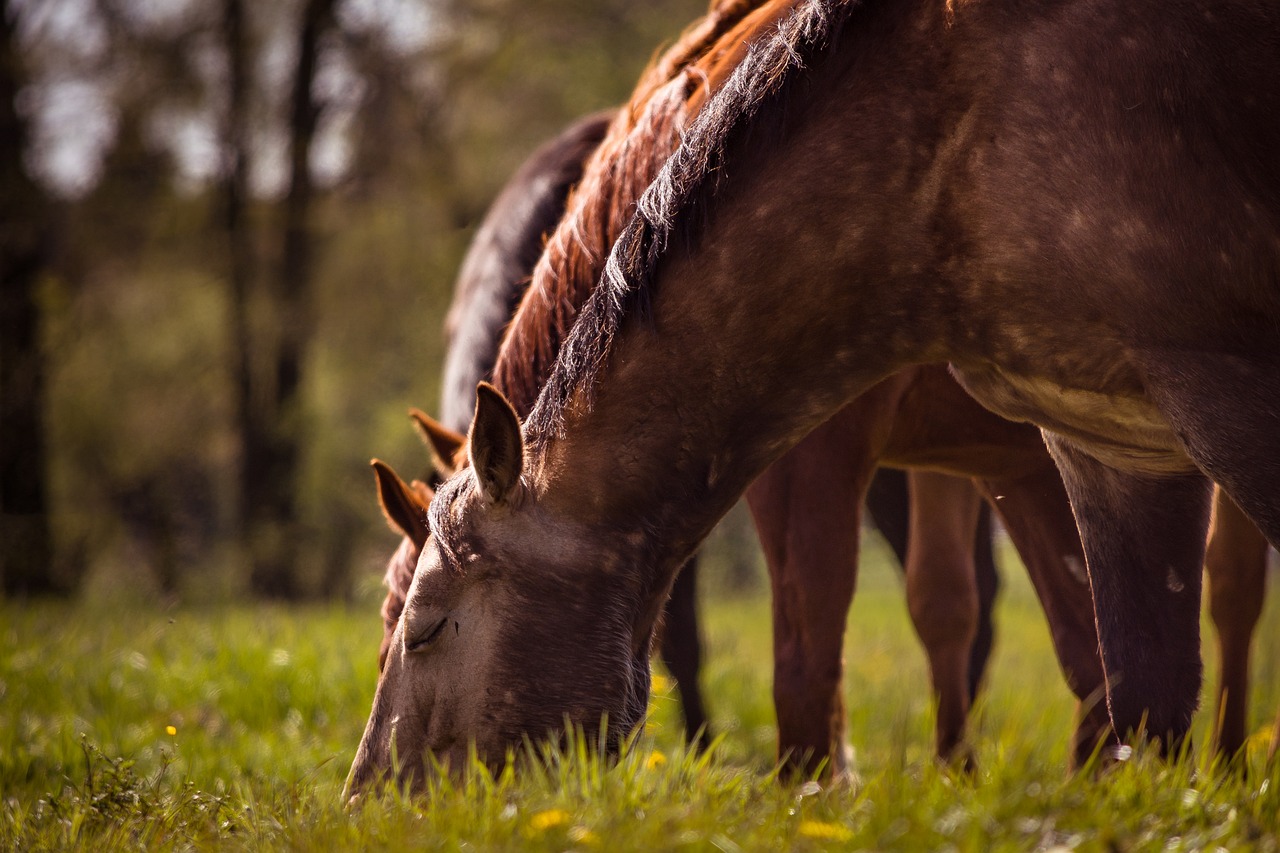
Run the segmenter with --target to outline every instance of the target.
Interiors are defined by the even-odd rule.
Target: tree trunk
[[[24,78],[9,0],[0,0],[0,576],[6,596],[68,594],[71,585],[52,572],[52,542],[48,512],[44,423],[46,363],[40,336],[40,312],[36,291],[42,271],[48,266],[50,205],[41,190],[22,167],[28,131],[14,104]]]
[[[264,526],[254,538],[255,550],[250,584],[255,592],[268,597],[295,598],[300,594],[297,559],[302,538],[297,495],[306,421],[302,392],[303,369],[312,334],[312,244],[310,226],[313,191],[309,162],[320,111],[313,90],[321,37],[332,21],[334,0],[309,0],[304,7],[298,41],[297,64],[291,101],[289,185],[283,208],[281,267],[278,272],[276,294],[277,346],[274,362],[274,395],[271,401],[270,456],[262,470],[259,520]]]
[[[240,451],[236,488],[236,531],[242,554],[252,567],[256,563],[257,541],[261,539],[263,481],[269,474],[270,450],[254,368],[256,350],[251,332],[251,292],[254,275],[253,237],[247,219],[248,191],[248,113],[250,52],[243,0],[225,0],[223,11],[223,34],[228,61],[228,111],[223,135],[227,161],[223,189],[223,225],[228,243],[229,325],[235,405],[235,429],[239,439]]]

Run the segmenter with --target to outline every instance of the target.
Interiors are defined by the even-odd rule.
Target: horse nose
[[[367,762],[363,762],[359,756],[350,770],[342,790],[341,801],[347,810],[352,810],[357,806],[370,775],[367,769]]]

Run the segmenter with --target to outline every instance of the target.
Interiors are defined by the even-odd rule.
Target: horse
[[[843,727],[843,714],[839,693],[840,646],[843,630],[843,609],[822,606],[823,594],[807,595],[808,601],[802,603],[796,599],[813,580],[804,579],[805,563],[820,566],[827,562],[841,568],[847,564],[856,569],[856,538],[852,548],[833,547],[798,562],[802,569],[788,571],[784,561],[766,539],[779,606],[775,614],[779,638],[776,652],[777,672],[775,694],[780,720],[780,751],[789,756],[803,755],[820,764],[836,756],[832,763],[838,766],[841,753],[832,749],[840,744]],[[925,543],[916,549],[926,557],[915,566],[929,566],[947,559],[953,568],[950,573],[937,574],[938,578],[952,578],[952,582],[920,581],[928,576],[920,571],[909,571],[910,609],[929,653],[934,684],[939,700],[938,750],[944,756],[956,752],[963,739],[963,725],[979,668],[968,666],[969,692],[964,691],[965,663],[960,653],[972,635],[973,626],[967,619],[954,617],[972,610],[973,594],[968,581],[973,572],[956,554],[965,548],[964,518],[972,526],[973,493],[957,492],[955,485],[939,486],[946,479],[926,474],[914,474],[913,478],[925,484],[916,487],[917,497],[931,507],[931,524],[916,532],[916,538]],[[414,523],[412,516],[408,524],[396,522],[389,507],[413,504],[412,490],[389,475],[389,468],[377,467],[384,510],[397,528],[408,531]],[[866,452],[879,438],[868,443],[867,436],[852,433],[846,438],[863,452],[851,456],[859,463],[850,471],[849,481],[855,486],[849,494],[860,494],[865,490],[867,477],[875,465],[876,455]],[[859,528],[856,517],[848,524],[846,507],[834,504],[826,512],[825,530],[820,523],[813,541],[847,542],[843,530]],[[459,437],[448,437],[440,426],[420,416],[419,425],[435,448],[437,457],[446,460],[454,459],[460,444]],[[890,410],[906,411],[898,402],[900,394],[889,394],[867,399],[881,399],[885,404],[869,407],[864,414],[849,421],[888,424],[894,420]],[[416,558],[417,549],[401,549],[388,578],[401,578],[401,588],[411,579],[413,563],[405,560]],[[1052,566],[1057,558],[1072,547],[1054,545],[1048,556],[1030,560],[1033,570],[1043,565]],[[954,416],[966,406],[978,409],[961,395],[960,408],[946,414],[961,425],[956,435],[975,433],[975,427]],[[769,521],[766,512],[760,530],[805,531],[805,523],[796,522],[781,526]],[[499,224],[487,223],[477,245],[483,248],[494,241],[482,238],[488,232],[508,234],[518,233]],[[566,296],[550,299],[550,303],[577,306],[584,294],[570,289]],[[392,582],[387,604],[396,603],[393,609],[384,608],[384,613],[398,614],[403,595]],[[503,265],[482,259],[478,264],[469,259],[466,268],[501,269]],[[457,360],[472,366],[479,363],[474,345]],[[979,601],[990,601],[991,585],[978,583]],[[481,295],[481,304],[502,304],[506,299]],[[469,282],[462,291],[466,299],[474,299],[475,285]],[[1040,450],[1043,468],[1049,464],[1033,432],[1033,447]],[[469,337],[483,342],[491,339],[491,334],[482,331]],[[530,371],[519,382],[535,383],[541,380]],[[843,605],[845,610],[852,592],[852,571]],[[1064,498],[1059,507],[1059,517],[1069,517]],[[611,240],[622,225],[609,222]],[[947,452],[938,446],[927,448],[934,456]],[[947,497],[940,502],[928,496],[935,491]],[[1002,473],[1008,472],[1024,463],[1010,462]],[[989,649],[989,643],[972,645],[982,653]],[[528,365],[530,361],[521,357],[507,362]],[[998,421],[979,409],[979,419]],[[836,671],[836,679],[827,678],[823,669]],[[394,618],[387,618],[387,632],[393,630]],[[461,314],[457,310],[450,310],[451,323]],[[832,457],[848,464],[839,452],[832,452]],[[1078,743],[1088,745],[1089,738],[1079,738]],[[768,501],[768,489],[759,490]],[[1038,543],[1031,539],[1030,548],[1038,547]],[[824,738],[820,735],[829,730],[830,738]],[[887,437],[888,429],[881,429],[880,434]],[[1024,544],[1024,553],[1034,553]],[[921,448],[907,448],[918,454]],[[910,387],[907,379],[900,388]],[[898,439],[899,453],[904,441]],[[445,461],[443,467],[452,467],[452,463]],[[931,543],[936,546],[932,552],[928,550]],[[615,199],[612,210],[619,209]],[[799,632],[793,626],[805,626]],[[500,212],[507,204],[496,207]],[[384,650],[389,642],[384,637]],[[397,560],[402,569],[396,571]],[[481,312],[490,316],[495,312]]]
[[[467,441],[471,468],[442,485],[429,509],[433,545],[420,560],[347,787],[358,791],[389,764],[389,743],[452,762],[463,739],[490,761],[521,740],[578,726],[614,747],[642,718],[649,687],[647,650],[660,603],[684,558],[759,473],[813,429],[885,378],[910,366],[946,362],[967,391],[995,413],[1039,425],[1062,476],[1086,554],[1111,723],[1125,738],[1146,735],[1172,751],[1185,740],[1200,685],[1198,609],[1212,479],[1274,543],[1280,540],[1278,369],[1273,343],[1280,320],[1280,176],[1269,155],[1280,141],[1280,98],[1273,90],[1280,25],[1272,8],[1245,4],[1206,11],[1175,1],[1100,9],[1094,2],[945,4],[910,0],[799,0],[745,48],[728,81],[710,96],[611,250],[604,277],[580,310],[525,424],[500,392],[482,384]]]
[[[561,218],[569,189],[580,179],[586,158],[603,139],[615,111],[604,111],[580,120],[536,152],[524,163],[492,204],[464,260],[445,322],[446,358],[439,423],[415,410],[415,422],[435,453],[438,470],[452,474],[463,459],[456,457],[474,405],[476,383],[490,379],[502,332],[523,295],[528,275],[541,253],[544,237]],[[1265,593],[1266,539],[1220,491],[1216,493],[1206,560],[1209,609],[1216,632],[1220,677],[1217,690],[1218,748],[1228,756],[1238,753],[1244,745],[1248,702],[1248,675],[1252,641]],[[678,686],[687,735],[694,740],[706,725],[705,705],[696,681],[702,654],[695,602],[696,558],[678,573],[662,622],[660,655]],[[968,661],[968,701],[975,699],[991,649],[993,633],[991,614],[998,583],[990,539],[990,507],[984,501],[980,509],[973,554],[978,596],[977,626]],[[879,468],[867,492],[865,509],[903,568],[907,565],[910,496],[904,472]],[[384,636],[379,658],[382,662],[419,553],[412,548],[397,553],[387,573],[388,596],[383,606]],[[918,536],[926,553],[947,555],[947,527],[936,523]],[[936,530],[935,542],[922,538]]]
[[[906,558],[907,494],[882,485],[867,500],[874,519],[877,515],[904,565],[926,566],[947,561],[952,576],[966,579],[962,588],[920,581],[930,574],[910,571],[911,608],[920,631],[925,639],[940,705],[938,740],[940,754],[949,755],[961,744],[964,720],[990,649],[990,608],[995,589],[987,510],[980,503],[976,518],[986,543],[974,542],[973,563],[967,563],[962,553],[973,539],[975,492],[932,475],[918,474],[914,493],[931,507],[930,524],[915,531],[917,561],[911,564]],[[582,149],[583,128],[576,127],[533,156],[495,203],[463,267],[458,293],[446,324],[451,349],[446,368],[445,412],[466,410],[450,400],[489,370],[493,355],[487,354],[502,312],[493,308],[509,304],[522,288],[512,259],[540,245],[542,230],[532,213],[547,208],[546,189],[565,185],[568,162]],[[778,707],[799,709],[784,715],[782,743],[796,740],[787,736],[792,729],[819,729],[837,719],[832,740],[838,743],[843,726],[838,682],[826,686],[833,695],[817,697],[821,703],[837,705],[831,714],[824,713],[825,705],[807,703],[813,689],[793,691],[814,679],[791,661],[834,655],[838,669],[844,616],[836,610],[837,617],[806,632],[805,642],[825,645],[819,654],[789,640],[778,645]],[[669,600],[666,630],[662,633],[664,658],[687,666],[672,669],[696,713],[685,732],[697,732],[703,720],[698,694],[682,686],[691,682],[696,689],[697,636],[691,585],[683,583],[687,567],[678,577]],[[384,658],[420,548],[415,542],[398,550],[387,573],[389,591],[383,610],[385,631],[380,661]],[[414,531],[415,493],[382,464],[375,463],[381,503],[393,529]],[[417,422],[443,470],[454,469],[461,437],[417,412]],[[819,516],[837,542],[849,524],[846,508],[834,506]],[[856,539],[851,553],[833,549],[808,560],[856,567]],[[854,491],[863,492],[875,459],[864,455]],[[977,637],[971,619],[940,618],[977,609]],[[794,599],[797,583],[778,584],[780,602],[787,593]],[[794,601],[779,610],[779,625],[798,609]],[[826,757],[829,744],[819,750],[814,742],[806,752]],[[979,568],[976,594],[966,581]],[[521,204],[522,187],[526,188],[534,202]],[[775,578],[782,576],[781,561],[774,555]],[[406,508],[407,520],[395,517],[397,508]],[[760,524],[780,528],[766,517]],[[594,127],[599,119],[588,119],[586,127]],[[962,659],[967,643],[970,660]]]
[[[543,244],[543,235],[559,222],[569,187],[579,179],[586,156],[602,140],[612,113],[585,117],[532,154],[499,194],[481,224],[462,264],[446,323],[446,368],[439,423],[415,408],[410,414],[432,453],[437,474],[451,476],[466,457],[459,454],[466,423],[457,423],[473,409],[476,383],[490,378],[500,335],[529,279],[521,270],[532,269]],[[952,685],[943,703],[944,710],[957,708],[960,692],[953,679],[965,677],[965,707],[974,700],[992,645],[991,612],[998,584],[991,542],[990,512],[987,503],[980,503],[974,530],[967,529],[976,492],[930,475],[916,475],[910,488],[903,472],[881,468],[867,490],[865,507],[902,567],[946,561],[957,566],[952,573],[972,569],[976,584],[976,626],[963,619],[957,639],[936,640],[926,648],[952,650],[973,635],[966,661],[931,662],[935,683]],[[425,483],[405,484],[387,464],[375,460],[373,467],[382,511],[392,529],[406,537],[389,562],[385,577],[388,591],[381,610],[385,630],[378,656],[381,670],[427,530],[419,522],[432,495]],[[662,622],[660,654],[679,691],[687,738],[696,745],[703,742],[706,729],[705,707],[697,681],[702,656],[695,598],[696,557],[677,576]],[[931,589],[915,578],[929,572],[911,571],[913,599],[919,613],[966,607],[973,603],[964,596],[945,598],[943,607],[923,603]],[[913,530],[912,557],[907,556],[912,499],[931,505],[930,522]],[[838,530],[845,525],[844,511],[819,513],[820,522]],[[936,637],[941,626],[956,623],[931,617],[929,631]],[[972,538],[971,564],[954,555],[968,548]],[[960,738],[955,733],[942,737],[949,751]],[[942,718],[960,721],[963,712],[951,711]],[[841,565],[852,557],[842,553],[834,562]],[[766,517],[761,524],[778,526]]]

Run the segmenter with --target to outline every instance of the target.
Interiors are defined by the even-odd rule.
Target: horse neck
[[[663,577],[671,576],[760,472],[863,387],[870,387],[888,369],[871,362],[855,370],[836,346],[805,338],[808,324],[795,317],[764,325],[757,320],[779,314],[779,283],[761,278],[748,294],[730,286],[737,275],[713,272],[714,264],[700,264],[680,279],[699,282],[698,288],[667,293],[655,308],[660,337],[642,320],[625,325],[610,358],[612,367],[600,384],[589,407],[581,395],[571,405],[561,436],[533,446],[532,470],[541,501],[581,521],[598,534],[596,541],[617,543],[624,560]],[[738,297],[742,311],[725,312],[722,298]],[[772,291],[753,299],[756,290]]]
[[[731,176],[707,203],[708,213],[694,242],[675,234],[646,291],[652,317],[626,319],[607,356],[607,367],[589,401],[580,389],[570,400],[559,436],[541,441],[535,424],[533,465],[542,499],[598,526],[627,531],[619,540],[672,572],[764,468],[845,403],[906,364],[945,361],[946,319],[952,306],[922,279],[930,273],[920,259],[933,257],[927,222],[907,203],[887,211],[884,199],[913,198],[914,187],[900,184],[923,171],[926,147],[896,145],[913,116],[894,107],[902,92],[867,87],[855,98],[837,96],[852,58],[844,56],[813,70],[802,95],[759,122],[785,122],[786,130],[772,141],[757,137],[728,152]],[[876,65],[896,66],[920,51],[906,39],[876,56]],[[925,11],[929,27],[941,28],[941,12]],[[923,40],[925,28],[891,28]],[[876,319],[911,316],[909,327]],[[831,139],[845,139],[845,147],[833,156]]]

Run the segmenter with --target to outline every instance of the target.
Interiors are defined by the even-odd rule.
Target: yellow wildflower
[[[176,727],[172,725],[168,725],[165,729],[166,733],[171,736],[176,736],[177,732]]]
[[[646,769],[652,770],[665,764],[667,760],[664,754],[655,750],[649,754],[645,762]]]
[[[834,841],[846,841],[852,838],[853,833],[846,827],[840,824],[809,820],[800,822],[799,834],[810,838]]]
[[[530,818],[530,827],[537,831],[544,831],[561,825],[569,822],[571,816],[566,812],[559,809],[552,809],[537,813]]]

